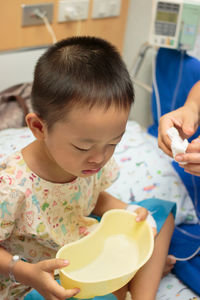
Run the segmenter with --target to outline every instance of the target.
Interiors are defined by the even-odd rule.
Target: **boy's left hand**
[[[148,215],[148,210],[146,208],[142,207],[138,207],[135,211],[136,215],[137,213],[136,221],[138,222],[142,221],[146,219]]]
[[[146,219],[149,225],[151,226],[154,235],[155,237],[157,233],[156,224],[156,223],[154,219],[151,215],[147,209],[141,206],[137,205],[133,204],[135,205],[128,205],[126,209],[130,211],[135,212],[137,214],[136,219],[137,223],[138,222],[142,221]]]

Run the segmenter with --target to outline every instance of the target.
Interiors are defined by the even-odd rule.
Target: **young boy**
[[[77,37],[64,40],[49,48],[47,52],[40,58],[36,66],[32,92],[32,104],[34,112],[26,115],[26,121],[36,140],[25,148],[9,157],[4,163],[1,175],[0,198],[1,207],[6,206],[5,214],[2,212],[0,232],[1,247],[0,251],[1,299],[23,299],[24,295],[32,288],[36,289],[44,298],[49,300],[69,298],[78,293],[79,289],[66,290],[55,281],[53,276],[54,270],[65,266],[70,262],[56,259],[55,255],[60,247],[87,235],[95,221],[87,217],[92,213],[102,217],[104,212],[113,208],[126,209],[126,204],[108,194],[104,191],[116,178],[118,171],[112,156],[116,146],[120,141],[124,133],[134,95],[132,84],[126,68],[117,50],[107,42],[101,39],[92,37]],[[148,300],[155,299],[156,293],[166,260],[170,240],[173,229],[173,218],[170,213],[155,241],[155,249],[151,258],[146,264],[136,275],[129,284],[115,293],[118,299],[124,299],[129,289],[134,300],[144,299]],[[141,207],[136,210],[139,221],[145,219],[147,215],[147,210]],[[26,262],[18,259],[17,255],[26,259]],[[18,283],[13,282],[14,278]]]

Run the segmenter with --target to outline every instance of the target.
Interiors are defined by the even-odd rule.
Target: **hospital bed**
[[[166,200],[174,200],[177,204],[177,210],[176,225],[184,222],[191,223],[195,223],[197,219],[190,195],[181,180],[179,175],[173,168],[171,159],[158,149],[156,137],[149,133],[137,123],[130,120],[127,125],[126,133],[117,148],[114,155],[120,168],[120,175],[116,182],[108,189],[109,192],[127,203],[136,202],[140,200],[154,197]],[[21,82],[31,82],[33,75],[33,68],[38,57],[43,53],[45,49],[37,49],[29,51],[25,49],[24,51],[16,53],[4,54],[0,55],[0,76],[1,80],[0,85],[0,90]],[[9,128],[0,131],[0,162],[11,153],[25,146],[33,140],[33,136],[27,127]],[[195,293],[180,281],[177,278],[174,274],[171,273],[162,279],[158,292],[156,300],[173,300],[178,299],[185,300],[200,299]],[[26,67],[22,72],[22,66]]]

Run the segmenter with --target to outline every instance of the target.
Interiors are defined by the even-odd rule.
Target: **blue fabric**
[[[44,297],[43,297],[35,290],[31,291],[27,296],[25,296],[24,300],[45,300]],[[108,294],[108,295],[91,298],[94,300],[117,300],[117,298],[112,294]],[[73,298],[68,298],[68,300],[77,300],[77,298],[75,298],[71,297]],[[87,300],[86,298],[85,300]]]
[[[174,255],[176,257],[184,259],[192,255],[200,246],[200,226],[196,225],[190,225],[182,224],[177,227],[174,232],[170,248],[169,253]],[[177,261],[174,267],[173,271],[179,279],[183,281],[187,285],[195,292],[200,296],[200,250],[196,256],[189,260],[185,261]],[[187,235],[181,231],[179,230],[183,230],[187,232]],[[188,234],[192,234],[194,236],[189,236]]]
[[[160,48],[157,55],[156,62],[156,79],[160,98],[161,114],[162,115],[180,107],[184,105],[190,90],[196,82],[200,80],[200,61],[184,53],[181,69],[182,69],[180,84],[177,94],[176,101],[172,104],[174,95],[177,84],[181,59],[181,53],[175,50]],[[170,253],[178,257],[186,257],[192,254],[200,245],[199,239],[189,238],[187,234],[191,234],[195,234],[200,236],[200,225],[187,225],[183,224],[176,228],[172,238]],[[187,261],[180,261],[175,264],[174,272],[182,281],[198,294],[200,295],[200,255],[195,255],[197,256]],[[183,168],[179,167],[178,163],[174,162],[172,164],[182,180],[193,202],[197,214],[200,220],[200,177],[199,177],[186,173]],[[155,92],[153,89],[152,100],[153,125],[148,128],[149,133],[156,137],[158,136],[158,124]],[[188,140],[190,141],[200,135],[200,127],[195,134]],[[187,235],[179,231],[179,228],[185,230]]]
[[[172,102],[174,93],[176,87],[179,74],[179,70],[181,58],[181,54],[180,51],[169,49],[164,48],[160,48],[157,55],[156,62],[156,79],[160,98],[161,110],[161,115],[165,115],[164,114],[180,107],[185,103],[188,94],[190,90],[197,81],[200,80],[200,61],[186,54],[184,55],[182,69],[182,74],[180,84],[177,95],[176,100],[173,106]],[[152,109],[153,125],[149,127],[148,132],[157,137],[158,133],[157,106],[156,108],[156,104],[155,91],[153,88],[152,101]],[[193,136],[198,136],[200,133],[200,129],[199,131]]]
[[[44,297],[41,296],[36,290],[32,290],[31,292],[24,297],[24,300],[45,300]],[[84,299],[87,300],[92,300],[90,299],[95,300],[117,300],[117,298],[112,294],[108,294],[104,296],[100,296],[89,299]],[[68,298],[68,300],[77,300],[77,298],[71,297],[72,298]],[[60,283],[59,280],[58,281],[57,279],[58,283]]]
[[[176,211],[176,203],[169,201],[162,200],[155,198],[149,198],[135,203],[147,209],[148,209],[152,216],[156,222],[157,228],[157,233],[159,233],[159,232],[167,218],[170,213],[172,213],[175,219]]]
[[[196,82],[200,80],[200,61],[186,54],[184,55],[182,67],[182,74],[179,88],[177,94],[176,100],[174,104],[172,103],[174,94],[176,87],[179,74],[179,70],[181,58],[181,54],[180,51],[169,49],[164,48],[160,48],[157,55],[156,62],[156,77],[157,83],[160,99],[161,115],[162,115],[180,107],[183,106],[190,90]],[[195,176],[187,173],[175,162],[173,162],[173,166],[181,178],[194,204],[198,206],[197,211],[200,211],[200,177]],[[155,92],[153,88],[152,101],[152,108],[153,124],[148,129],[149,133],[156,137],[158,136],[158,129],[157,108],[156,103]],[[190,141],[200,135],[200,127],[197,131],[189,140]],[[195,192],[194,185],[197,187]]]
[[[200,61],[186,54],[184,55],[182,67],[182,74],[179,88],[177,94],[176,100],[174,104],[172,103],[174,94],[176,87],[179,74],[179,70],[181,58],[181,54],[180,51],[162,48],[160,48],[157,55],[156,62],[156,77],[157,83],[160,99],[161,115],[162,115],[180,107],[183,106],[190,90],[197,81],[200,80]],[[173,162],[173,166],[179,175],[183,182],[194,204],[198,206],[197,209],[200,213],[200,177],[195,176],[187,173],[175,162]],[[148,132],[157,138],[158,132],[157,108],[156,103],[155,92],[153,88],[152,101],[152,105],[153,125],[148,128]],[[197,131],[189,140],[190,141],[200,135],[200,127]],[[195,191],[194,184],[196,188]]]

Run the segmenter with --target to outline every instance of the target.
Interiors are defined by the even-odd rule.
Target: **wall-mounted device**
[[[200,16],[200,0],[153,0],[152,20],[150,30],[149,43],[156,46],[182,50],[193,50],[195,42],[198,32]]]

